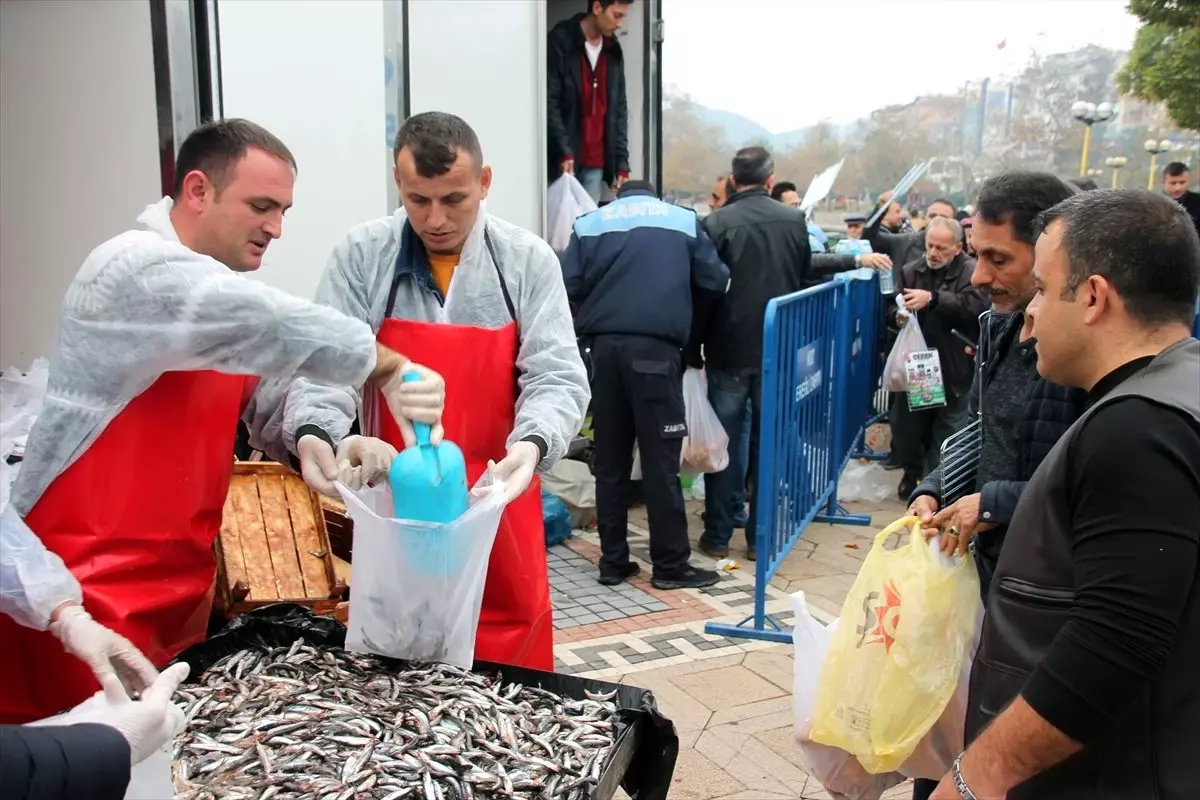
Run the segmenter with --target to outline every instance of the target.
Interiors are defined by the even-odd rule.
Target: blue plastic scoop
[[[395,515],[397,519],[444,524],[452,522],[468,510],[469,500],[465,460],[459,447],[447,440],[436,446],[430,443],[431,426],[421,423],[413,423],[417,443],[398,454],[388,471]],[[413,373],[403,375],[405,381],[416,380],[420,377]]]

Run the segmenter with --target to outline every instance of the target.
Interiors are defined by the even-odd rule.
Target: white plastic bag
[[[471,492],[471,508],[452,523],[438,524],[393,519],[391,492],[387,482],[355,492],[339,483],[335,484],[354,523],[354,547],[349,618],[346,639],[346,649],[414,661],[445,662],[468,669],[471,665],[489,559],[505,504],[501,485],[486,472]]]
[[[683,443],[681,454],[681,467],[703,473],[716,473],[725,469],[729,462],[729,442],[728,435],[708,400],[706,376],[702,369],[686,369],[683,378],[683,394],[685,406],[685,417],[688,431]]]
[[[132,766],[129,783],[124,796],[125,800],[160,800],[177,796],[172,776],[174,735],[164,745],[142,761]],[[69,725],[79,721],[79,717],[94,718],[93,712],[102,712],[109,704],[103,692],[98,692],[77,706],[62,714],[28,723],[29,726],[42,727]],[[169,713],[176,735],[183,730],[185,723],[184,712],[176,705],[171,705]]]
[[[895,485],[892,479],[879,463],[870,461],[862,461],[852,460],[845,468],[839,480],[837,498],[841,501],[852,501],[879,502],[888,498],[895,490]]]
[[[854,756],[840,749],[809,740],[820,676],[838,622],[824,627],[808,613],[803,592],[796,592],[789,597],[795,616],[793,635],[795,648],[794,703],[796,740],[807,763],[828,791],[842,793],[855,800],[873,799],[906,777],[939,780],[948,772],[955,757],[964,749],[965,723],[971,669],[982,628],[982,607],[978,610],[974,635],[963,661],[954,692],[938,719],[897,771],[878,775],[871,775]],[[955,563],[938,550],[938,541],[936,537],[923,545],[937,562],[949,569]]]
[[[11,366],[0,375],[0,463],[4,463],[11,454],[22,455],[27,437],[42,407],[48,378],[48,362],[44,359],[36,359],[26,373]],[[6,465],[0,472],[0,509],[6,504],[12,484],[17,476],[18,465]]]
[[[562,501],[571,513],[573,529],[587,528],[596,518],[595,478],[587,464],[567,458],[562,458],[541,476],[542,488]]]
[[[789,597],[795,615],[793,633],[794,651],[794,724],[795,740],[812,775],[819,780],[828,792],[841,794],[852,800],[878,800],[883,792],[905,780],[905,776],[897,772],[875,775],[869,774],[856,758],[844,751],[809,740],[815,696],[822,666],[836,625],[824,626],[809,614],[803,591],[798,591]]]
[[[925,339],[915,316],[909,316],[899,333],[896,341],[886,360],[883,376],[884,387],[889,391],[908,392],[908,383],[906,364],[907,356],[911,353],[928,349]]]
[[[598,206],[573,174],[565,173],[550,185],[547,196],[548,218],[548,241],[554,251],[561,254],[569,245],[575,219],[581,215],[597,210]]]

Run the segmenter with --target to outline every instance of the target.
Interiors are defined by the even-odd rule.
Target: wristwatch
[[[954,787],[959,793],[961,800],[978,800],[965,781],[961,773],[961,765],[962,753],[954,760],[951,771],[951,776]]]

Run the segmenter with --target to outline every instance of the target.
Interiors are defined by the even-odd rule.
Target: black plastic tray
[[[635,800],[665,800],[671,784],[678,751],[678,738],[673,723],[660,713],[652,692],[631,686],[476,660],[473,668],[475,672],[502,676],[504,680],[542,688],[572,699],[583,699],[586,692],[600,693],[617,692],[614,701],[618,707],[617,738],[591,800],[612,800],[619,785]],[[315,646],[344,647],[346,628],[334,618],[313,615],[309,609],[295,604],[275,604],[244,613],[204,641],[185,650],[174,660],[190,663],[192,681],[225,656],[256,645],[272,647],[287,646],[300,637]]]

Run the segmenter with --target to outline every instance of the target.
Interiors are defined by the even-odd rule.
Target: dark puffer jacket
[[[987,394],[999,364],[1006,359],[1018,359],[1023,371],[1028,374],[1028,389],[1018,414],[1015,430],[1017,460],[1010,480],[989,480],[975,489],[981,493],[980,512],[984,521],[999,525],[996,529],[980,534],[977,541],[977,554],[985,583],[998,557],[1005,533],[1026,484],[1048,453],[1086,408],[1086,391],[1063,387],[1041,378],[1036,369],[1037,356],[1032,341],[1018,342],[1025,315],[1017,313],[992,320],[985,327],[987,361],[980,376],[977,363],[976,376],[968,396],[969,419],[977,418],[982,392],[985,407],[994,402]],[[913,500],[922,495],[929,495],[940,500],[942,487],[941,466],[921,482],[912,496]],[[985,450],[987,446],[988,433],[985,425]]]

